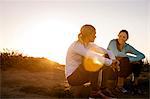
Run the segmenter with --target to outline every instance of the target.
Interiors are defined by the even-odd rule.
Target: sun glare
[[[92,59],[90,58],[85,58],[84,61],[84,66],[85,70],[93,72],[98,71],[101,67],[102,69],[103,65],[100,61],[99,62],[97,58]]]
[[[24,52],[29,55],[37,57],[43,57],[41,56],[48,58],[48,59],[56,61],[61,63],[65,63],[65,57],[67,49],[72,39],[73,41],[75,38],[74,34],[77,33],[77,30],[72,26],[68,23],[63,21],[52,19],[54,20],[46,20],[46,19],[39,22],[31,21],[28,23],[26,24],[31,24],[24,27],[26,28],[23,34],[23,42]]]
[[[96,57],[94,60],[94,63],[99,65],[103,65]]]

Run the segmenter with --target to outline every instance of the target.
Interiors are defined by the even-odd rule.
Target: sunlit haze
[[[65,60],[68,47],[73,41],[77,40],[77,36],[79,32],[81,26],[85,24],[91,24],[95,27],[97,32],[96,37],[95,43],[104,48],[106,48],[110,40],[117,38],[117,33],[122,29],[128,30],[129,34],[129,39],[127,42],[146,55],[147,58],[150,59],[150,39],[150,22],[150,0],[0,0],[0,47],[1,51],[4,48],[19,50],[26,55],[38,57],[45,57],[65,65]]]

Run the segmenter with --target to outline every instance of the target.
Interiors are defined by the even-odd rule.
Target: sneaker
[[[114,98],[116,97],[118,97],[111,92],[113,91],[107,88],[103,89],[102,92],[106,95]]]
[[[132,92],[133,96],[134,95],[138,94],[136,95],[142,95],[143,94],[142,90],[135,88]]]
[[[113,99],[111,97],[107,96],[101,92],[101,90],[97,91],[92,91],[89,98],[98,98],[109,99]]]
[[[125,93],[129,92],[128,91],[122,87],[118,87],[117,89],[121,91],[119,92]]]
[[[114,97],[117,97],[118,99],[118,97],[123,95],[122,91],[121,93],[120,90],[119,91],[115,89],[117,88],[115,88],[111,90],[112,94],[116,96]]]

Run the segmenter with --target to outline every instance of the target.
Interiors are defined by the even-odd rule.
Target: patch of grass
[[[64,67],[64,65],[60,65],[59,63],[51,61],[46,58],[42,57],[43,58],[35,57],[23,56],[23,54],[17,51],[13,51],[6,49],[5,48],[3,52],[1,52],[0,57],[1,65],[1,69],[4,70],[11,68],[28,69],[26,70],[38,72],[41,71],[49,71],[51,69],[58,69],[58,67],[61,69],[65,68]]]

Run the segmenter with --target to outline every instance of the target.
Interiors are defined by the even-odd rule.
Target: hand
[[[120,70],[120,65],[119,67],[120,62],[117,60],[112,60],[112,64],[111,67],[115,70],[116,68],[119,72]]]
[[[121,63],[117,60],[112,60],[112,65],[116,65],[115,66],[120,64]]]

